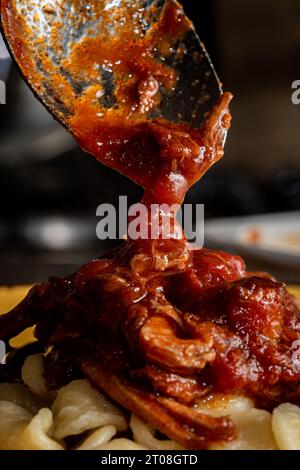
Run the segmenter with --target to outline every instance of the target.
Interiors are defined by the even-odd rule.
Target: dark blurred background
[[[188,202],[205,203],[206,219],[222,217],[300,210],[300,107],[291,103],[291,83],[300,77],[300,2],[296,0],[243,0],[183,0],[184,8],[194,22],[201,38],[205,44],[226,90],[234,92],[235,97],[232,107],[233,121],[226,148],[225,158],[212,169],[188,194]],[[130,203],[138,201],[142,191],[128,180],[101,165],[81,151],[73,140],[51,117],[34,98],[9,59],[2,44],[0,48],[0,79],[7,83],[7,105],[0,105],[0,284],[29,283],[47,278],[51,275],[64,275],[79,267],[83,263],[102,254],[111,244],[97,240],[95,230],[97,221],[95,208],[102,202],[118,202],[118,195],[128,195]],[[271,270],[287,280],[299,281],[296,270],[291,277],[287,273],[287,267],[271,266]],[[249,259],[250,268],[261,269],[265,267],[264,261]]]

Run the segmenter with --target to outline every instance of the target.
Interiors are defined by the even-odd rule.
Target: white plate
[[[217,246],[219,248],[232,249],[236,248],[239,252],[261,257],[277,263],[296,266],[300,266],[300,212],[289,212],[246,217],[230,218],[212,220],[205,223],[205,244]]]

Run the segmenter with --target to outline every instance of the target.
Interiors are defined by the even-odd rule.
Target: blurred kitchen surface
[[[189,202],[204,203],[207,219],[300,210],[300,107],[291,103],[291,83],[300,78],[300,2],[296,0],[243,0],[184,0],[184,4],[210,54],[226,90],[232,91],[235,97],[232,107],[233,120],[224,158],[190,192],[187,198]],[[117,242],[102,242],[96,238],[96,207],[103,202],[117,203],[119,195],[128,195],[130,204],[138,201],[143,193],[132,182],[104,167],[82,152],[70,136],[54,121],[33,96],[6,54],[5,46],[0,41],[0,79],[7,84],[7,105],[0,105],[0,225],[0,284],[29,283],[45,279],[52,275],[66,275],[93,257],[97,257]],[[263,258],[246,255],[250,269],[269,270],[288,282],[300,282],[300,268],[283,263],[267,262]]]

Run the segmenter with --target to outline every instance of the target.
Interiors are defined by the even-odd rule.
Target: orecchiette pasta
[[[0,404],[0,436],[1,434],[0,447],[1,450],[61,450],[65,447],[52,439],[53,427],[53,418],[50,409],[42,409],[33,417],[31,413],[23,408],[11,402],[1,401]]]
[[[207,399],[198,403],[196,407],[199,411],[208,413],[210,415],[217,417],[227,416],[245,412],[255,407],[251,399],[241,396],[229,396],[231,395],[225,397],[221,395],[215,395]]]
[[[231,416],[235,424],[236,424],[238,436],[235,440],[226,444],[222,449],[229,450],[275,450],[277,447],[272,432],[271,423],[272,415],[266,411],[253,408],[244,412],[238,413]],[[221,448],[216,446],[214,448]]]
[[[131,440],[123,438],[117,438],[119,439],[114,439],[108,443],[104,445],[99,447],[98,450],[145,450],[150,449],[145,447],[144,447]]]
[[[167,440],[160,440],[155,438],[155,430],[149,425],[145,423],[135,415],[131,415],[130,426],[132,430],[134,439],[135,442],[140,445],[148,448],[152,450],[179,450],[183,448],[180,445],[173,441]]]
[[[114,425],[118,431],[125,431],[127,428],[126,420],[120,410],[112,404],[102,395],[94,389],[91,386],[87,380],[77,380],[60,389],[52,406],[54,416],[55,426],[54,437],[61,440],[67,436],[80,434],[86,431],[108,425]]]
[[[16,404],[34,414],[36,414],[40,408],[44,407],[46,403],[43,399],[34,395],[26,386],[22,384],[18,384],[0,383],[0,401],[8,401]]]
[[[300,407],[287,403],[279,406],[274,410],[272,420],[272,427],[276,442],[279,448],[283,450],[300,450]]]
[[[22,440],[22,434],[25,428],[31,420],[33,416],[30,412],[12,402],[2,400],[0,403],[0,433],[1,437],[0,444],[0,450],[12,450],[20,448],[23,445]]]
[[[276,449],[276,444],[272,433],[271,424],[271,414],[263,410],[255,409],[253,403],[250,399],[243,397],[228,397],[224,398],[216,397],[199,407],[202,411],[217,416],[230,416],[236,426],[238,435],[235,440],[222,446],[218,444],[212,445],[210,449],[241,450],[271,450]]]
[[[60,450],[68,448],[64,439],[70,436],[78,436],[78,443],[74,449],[79,450],[178,450],[182,448],[175,442],[167,439],[162,440],[155,437],[155,429],[134,415],[131,416],[129,426],[122,412],[101,394],[93,388],[87,380],[75,380],[58,390],[56,398],[47,392],[43,376],[43,357],[39,355],[27,357],[22,372],[23,381],[28,387],[22,384],[0,384],[0,450]],[[253,401],[244,397],[213,396],[199,403],[195,409],[216,416],[230,416],[236,425],[238,435],[235,440],[224,445],[212,445],[210,449],[241,450],[270,450],[275,449],[292,450],[300,450],[300,407],[289,404],[282,404],[271,413],[254,408]],[[128,439],[117,433],[127,431]],[[52,402],[52,409],[44,407]]]
[[[116,427],[114,426],[105,426],[102,428],[98,429],[90,434],[83,442],[81,445],[76,448],[76,450],[99,450],[102,446],[106,444],[116,435],[117,431]]]
[[[24,442],[27,442],[26,447],[23,448],[42,450],[42,449],[49,450],[63,450],[64,448],[61,444],[55,441],[52,437],[54,429],[53,417],[51,411],[45,408],[40,410],[38,414],[33,418],[23,432],[23,436]]]

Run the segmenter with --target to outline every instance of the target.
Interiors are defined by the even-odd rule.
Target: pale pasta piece
[[[272,427],[276,442],[280,450],[300,450],[300,408],[297,406],[289,403],[285,403],[277,407],[273,412],[272,423]]]
[[[88,436],[79,447],[76,448],[76,450],[98,450],[100,446],[102,446],[110,441],[116,435],[117,431],[116,427],[114,426],[105,426],[105,427],[98,429]]]
[[[160,440],[155,437],[155,430],[153,427],[146,423],[136,416],[132,414],[130,422],[130,426],[132,430],[134,439],[135,442],[152,450],[181,450],[183,449],[180,445],[173,441],[169,440]]]
[[[11,402],[0,401],[0,450],[63,450],[63,446],[52,439],[53,427],[53,419],[51,410],[47,409],[41,409],[38,414],[33,417],[31,413],[23,408]]]
[[[277,449],[276,443],[272,431],[271,420],[272,422],[272,415],[266,411],[253,408],[249,410],[230,415],[237,428],[237,437],[234,441],[229,442],[222,446],[218,444],[213,445],[209,448],[216,450],[273,450]]]
[[[22,379],[24,383],[28,386],[31,391],[37,395],[44,397],[51,397],[51,395],[47,389],[45,382],[44,375],[44,360],[42,354],[36,354],[27,357],[23,365],[22,370]]]
[[[98,450],[149,450],[149,447],[144,447],[129,439],[123,438],[116,438],[118,439],[114,439],[106,444],[102,444],[104,445],[98,447]]]
[[[25,385],[16,383],[12,384],[8,383],[0,383],[0,401],[8,401],[20,406],[25,409],[34,414],[38,412],[39,409],[45,406],[45,401],[33,394]]]
[[[101,427],[108,425],[114,425],[118,431],[122,431],[126,430],[128,426],[124,417],[121,411],[96,390],[91,387],[90,383],[86,380],[76,380],[59,390],[56,398],[52,406],[55,424],[55,430],[54,434],[55,438],[60,440],[68,436],[81,434],[86,431]]]

